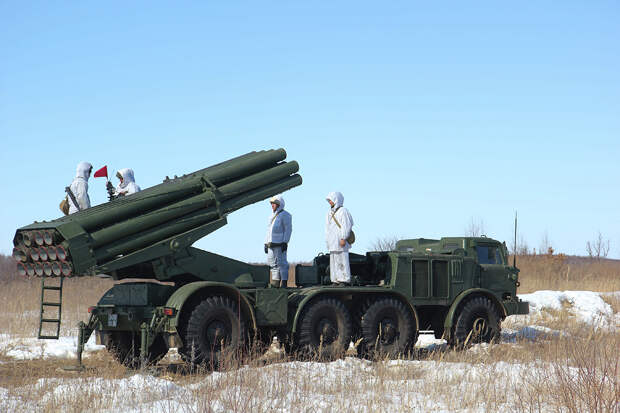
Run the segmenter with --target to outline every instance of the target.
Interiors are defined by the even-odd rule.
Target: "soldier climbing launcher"
[[[506,246],[489,238],[455,238],[404,240],[399,242],[395,251],[351,254],[353,285],[349,287],[331,287],[329,276],[329,256],[320,254],[310,266],[297,265],[295,278],[299,289],[269,289],[269,268],[264,265],[252,265],[191,247],[194,242],[225,225],[229,213],[302,184],[297,162],[285,162],[286,152],[280,149],[250,153],[163,183],[134,194],[49,222],[37,223],[18,229],[14,239],[14,252],[20,274],[43,276],[39,338],[59,338],[63,277],[105,273],[117,280],[132,278],[153,280],[117,283],[91,308],[89,322],[79,324],[78,357],[80,364],[83,346],[93,332],[119,360],[129,366],[160,360],[170,347],[178,347],[181,355],[192,363],[205,362],[217,367],[224,352],[242,350],[252,339],[268,345],[274,334],[291,349],[312,350],[332,354],[344,351],[352,338],[361,338],[360,352],[399,354],[411,350],[420,329],[432,329],[456,346],[478,341],[490,341],[498,337],[501,320],[511,314],[527,313],[528,305],[517,298],[518,268],[508,266]],[[56,327],[55,334],[44,334],[43,325]],[[51,277],[58,277],[59,284],[49,285]],[[46,294],[54,291],[59,293],[53,298]],[[57,315],[48,315],[56,307]]]

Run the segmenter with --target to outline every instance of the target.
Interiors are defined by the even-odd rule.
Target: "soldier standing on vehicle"
[[[87,162],[80,162],[77,166],[76,171],[76,175],[69,188],[71,193],[68,195],[67,199],[69,206],[69,214],[71,214],[91,207],[88,192],[88,180],[92,171],[92,165]]]
[[[327,200],[331,207],[327,214],[326,223],[326,241],[330,256],[330,277],[333,285],[349,285],[351,281],[351,276],[349,260],[349,249],[354,241],[352,228],[353,224],[353,220],[348,210],[343,207],[344,196],[339,192],[332,192],[327,196]]]
[[[108,180],[107,187],[108,191],[112,198],[117,198],[121,196],[131,195],[132,194],[141,191],[141,188],[135,183],[134,172],[131,168],[124,168],[117,171],[116,176],[120,181],[116,189],[112,189],[112,185]]]
[[[292,232],[292,218],[291,214],[284,210],[285,203],[282,195],[276,195],[269,200],[272,209],[272,213],[269,218],[267,232],[265,240],[264,250],[268,255],[268,263],[271,269],[271,285],[274,287],[287,287],[289,267],[287,259],[287,248]]]

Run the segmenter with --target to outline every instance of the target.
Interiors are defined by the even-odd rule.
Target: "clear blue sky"
[[[145,188],[160,182],[166,175],[183,174],[253,150],[283,147],[300,165],[305,184],[283,195],[295,221],[289,259],[306,261],[325,248],[323,229],[327,192],[340,190],[353,216],[358,240],[353,251],[362,252],[379,236],[434,237],[464,234],[470,220],[483,220],[487,236],[510,241],[515,209],[520,213],[520,232],[531,247],[538,247],[545,232],[557,251],[585,255],[585,244],[600,232],[611,241],[611,256],[620,258],[620,6],[618,2],[458,2],[438,5],[408,2],[174,2],[43,2],[3,1],[0,6],[0,170],[2,178],[0,212],[0,252],[9,253],[15,229],[33,221],[59,217],[58,204],[80,160],[114,169],[133,167],[138,184]],[[200,242],[196,246],[248,261],[263,261],[262,244],[270,206],[265,201],[232,214],[226,227]],[[92,204],[106,202],[104,180],[90,179]]]

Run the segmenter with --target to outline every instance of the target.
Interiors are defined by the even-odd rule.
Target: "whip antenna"
[[[517,247],[517,211],[515,211],[515,215],[514,232],[514,240],[513,263],[513,267],[517,268],[516,267],[516,257],[518,248]]]

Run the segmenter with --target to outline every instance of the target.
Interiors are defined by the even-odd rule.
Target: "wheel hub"
[[[396,339],[398,331],[397,327],[392,319],[388,318],[381,321],[380,326],[380,340],[382,344],[387,345],[392,344]]]
[[[323,344],[330,344],[334,342],[337,338],[338,334],[337,326],[333,322],[333,321],[327,318],[323,318],[319,321],[317,331],[319,339],[322,337]]]
[[[479,337],[483,337],[488,335],[490,331],[489,323],[487,322],[486,318],[480,317],[474,320],[472,328],[473,335]]]
[[[220,320],[213,320],[208,326],[206,330],[206,336],[208,343],[217,348],[219,348],[222,340],[227,341],[228,332],[225,324]]]

